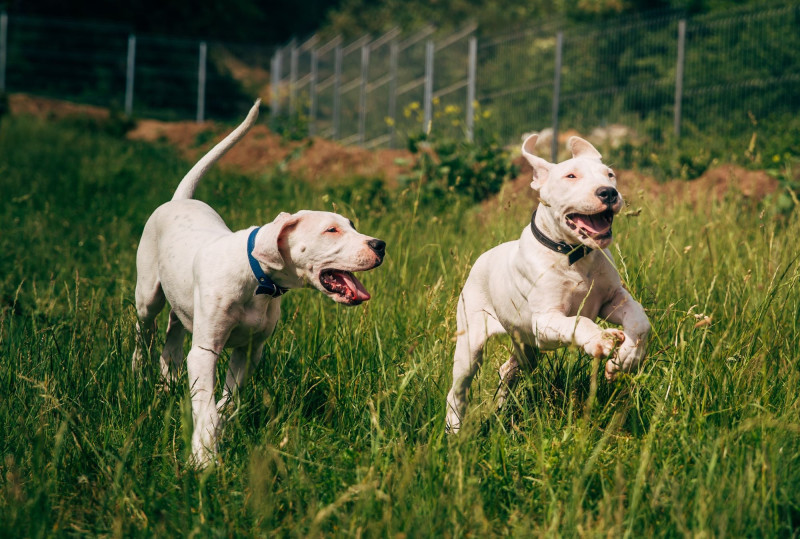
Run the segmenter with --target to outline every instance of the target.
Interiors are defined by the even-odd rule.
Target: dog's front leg
[[[586,353],[596,358],[606,358],[617,348],[618,344],[625,341],[625,336],[622,331],[615,329],[602,329],[590,319],[582,316],[569,317],[559,312],[552,311],[535,313],[532,318],[533,329],[537,347],[544,349],[553,349],[561,346],[573,344],[582,347]]]
[[[638,366],[645,355],[651,326],[643,307],[621,286],[612,300],[601,308],[600,316],[607,321],[622,326],[625,336],[625,340],[615,356],[609,359],[605,366],[606,379],[613,380],[618,371],[628,372]]]
[[[187,358],[187,367],[189,378],[192,406],[192,412],[194,427],[192,439],[192,451],[195,464],[201,467],[208,465],[213,459],[216,452],[217,431],[219,422],[219,418],[214,395],[216,367],[219,354],[223,346],[206,345],[201,342],[194,342]]]

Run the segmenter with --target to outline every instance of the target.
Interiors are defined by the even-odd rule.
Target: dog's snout
[[[613,187],[605,186],[597,189],[595,193],[598,198],[605,204],[610,206],[616,203],[619,198],[619,194],[617,190]]]
[[[386,242],[382,240],[376,239],[372,239],[367,242],[367,245],[377,254],[382,257],[385,255]]]

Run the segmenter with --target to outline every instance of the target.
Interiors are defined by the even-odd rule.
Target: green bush
[[[515,176],[518,172],[517,168],[511,161],[508,151],[496,143],[477,143],[449,137],[433,137],[423,133],[408,138],[408,148],[415,156],[415,161],[411,176],[405,177],[405,182],[418,182],[422,201],[449,204],[455,196],[472,202],[479,202],[498,192],[504,183]]]

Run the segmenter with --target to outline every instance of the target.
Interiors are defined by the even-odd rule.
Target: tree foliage
[[[360,0],[230,0],[223,2],[199,2],[188,0],[143,0],[133,3],[86,0],[79,2],[65,2],[57,0],[0,0],[0,7],[13,14],[43,17],[115,22],[131,26],[131,30],[140,33],[215,40],[276,44],[285,43],[292,37],[302,37],[319,31],[342,34],[346,37],[381,32],[397,26],[408,31],[429,24],[448,30],[475,21],[485,33],[529,26],[541,26],[544,21],[581,22],[601,20],[625,14],[639,14],[656,10],[678,10],[694,13],[721,11],[744,5],[753,6],[775,4],[778,0],[531,0],[523,2],[515,0]]]
[[[65,2],[57,0],[10,0],[6,2],[0,1],[0,10],[4,6],[12,14],[43,17],[114,22],[131,26],[132,31],[144,34],[155,34],[180,37],[241,42],[279,44],[287,41],[293,36],[301,36],[314,33],[323,21],[329,10],[337,6],[341,0],[227,0],[223,2],[198,2],[190,0],[141,0],[137,2],[113,2],[98,0],[85,0],[78,2]]]
[[[734,7],[782,4],[776,0],[531,0],[523,2],[512,0],[343,0],[340,6],[331,10],[324,30],[350,37],[366,33],[379,33],[396,26],[406,30],[412,30],[430,24],[445,29],[457,28],[471,22],[477,23],[482,32],[493,33],[532,26],[540,27],[545,23],[567,23],[600,21],[624,15],[636,15],[658,11],[681,11],[690,14],[713,12],[723,12]]]

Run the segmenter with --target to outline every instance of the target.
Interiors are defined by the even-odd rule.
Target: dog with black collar
[[[133,357],[133,369],[137,370],[145,359],[153,356],[156,338],[156,317],[168,301],[170,310],[165,342],[160,358],[162,376],[167,382],[175,377],[183,363],[183,339],[186,331],[193,333],[191,348],[186,359],[191,395],[194,426],[192,445],[194,461],[201,466],[211,463],[216,453],[221,410],[260,361],[265,341],[273,332],[280,316],[281,296],[293,288],[308,287],[317,289],[338,303],[355,306],[370,299],[370,295],[353,273],[373,269],[383,262],[386,242],[357,232],[351,221],[335,213],[303,210],[293,214],[281,213],[271,222],[261,226],[233,232],[210,206],[192,198],[199,181],[214,163],[244,136],[256,121],[259,105],[257,101],[242,124],[218,144],[193,167],[180,183],[171,200],[157,208],[146,222],[137,253],[137,276],[135,298],[138,317],[137,344]],[[215,400],[216,365],[223,348],[233,348],[221,400]]]
[[[452,386],[447,397],[446,428],[451,432],[459,431],[466,411],[468,389],[481,364],[485,342],[493,335],[506,333],[512,337],[513,354],[500,368],[500,386],[497,393],[497,407],[501,406],[515,383],[521,368],[533,369],[539,351],[573,345],[581,348],[592,357],[606,359],[605,375],[611,381],[619,371],[629,372],[644,359],[650,328],[650,324],[643,308],[623,286],[608,248],[612,240],[613,219],[623,206],[623,199],[617,190],[615,173],[601,161],[602,156],[589,142],[572,136],[567,144],[573,158],[555,165],[533,154],[538,135],[532,135],[523,142],[522,154],[534,169],[531,188],[538,192],[540,202],[529,225],[525,227],[519,240],[505,243],[486,252],[477,259],[460,294],[457,307],[457,327]],[[603,329],[594,322],[598,317],[623,327]]]

